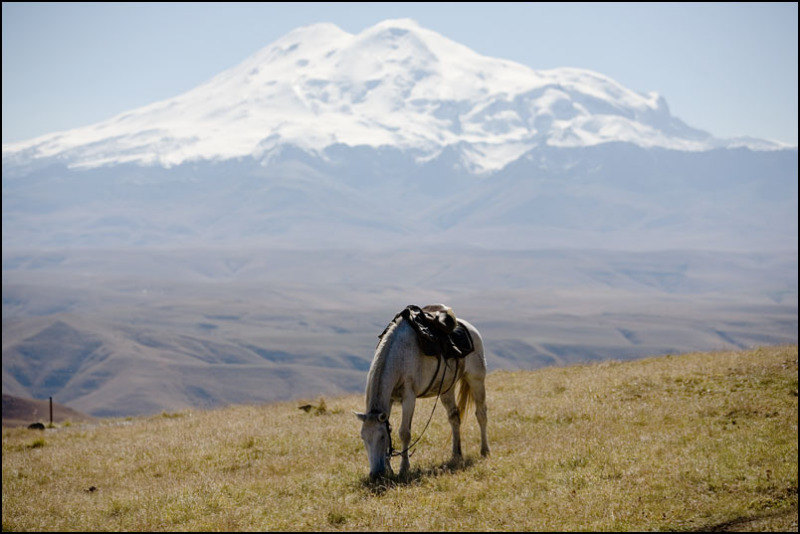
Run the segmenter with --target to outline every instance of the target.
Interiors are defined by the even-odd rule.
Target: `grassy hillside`
[[[3,429],[3,530],[555,530],[797,530],[798,383],[797,346],[784,346],[737,352],[703,353],[519,372],[493,372],[487,379],[491,458],[479,457],[477,424],[471,414],[464,426],[465,462],[449,466],[449,426],[440,407],[413,458],[410,477],[370,483],[365,479],[368,467],[357,421],[350,412],[364,408],[361,395],[327,399],[316,410],[298,410],[298,402],[261,406],[238,406],[210,411],[189,411],[112,421],[99,425],[72,425],[35,433],[26,429]],[[418,402],[413,433],[420,432],[433,404],[430,400]],[[392,415],[393,427],[399,427],[398,406]]]

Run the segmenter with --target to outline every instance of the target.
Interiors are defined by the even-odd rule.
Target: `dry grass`
[[[797,530],[798,367],[796,346],[764,348],[751,351],[696,354],[518,372],[495,372],[488,376],[490,459],[478,456],[478,430],[473,416],[464,425],[466,461],[461,465],[448,465],[449,426],[439,409],[412,460],[412,473],[404,480],[393,478],[372,485],[366,481],[367,464],[357,420],[349,411],[363,408],[359,395],[325,400],[324,409],[298,410],[298,403],[233,407],[212,411],[194,411],[107,422],[98,426],[74,425],[36,432],[25,429],[3,429],[3,530],[524,530]],[[419,431],[433,404],[430,400],[418,402],[415,432]],[[399,408],[395,407],[392,426],[399,427]]]

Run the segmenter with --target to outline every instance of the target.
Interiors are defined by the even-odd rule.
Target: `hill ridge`
[[[2,427],[26,426],[32,423],[49,423],[49,417],[50,401],[41,399],[29,399],[2,393]],[[53,402],[53,423],[63,423],[67,421],[74,423],[95,421],[96,419],[79,411],[57,402]]]

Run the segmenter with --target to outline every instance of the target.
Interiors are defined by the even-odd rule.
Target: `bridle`
[[[388,448],[386,454],[387,460],[408,453],[421,439],[428,427],[431,421],[440,397],[442,393],[442,388],[446,374],[447,369],[449,366],[445,360],[445,370],[442,375],[433,408],[426,424],[422,431],[415,441],[406,448],[401,451],[396,451],[393,446],[392,441],[392,431],[388,416],[386,418],[384,422],[388,437]],[[442,361],[444,358],[440,353],[438,357],[436,370],[430,382],[424,391],[417,397],[422,397],[427,394],[433,384],[441,366]],[[453,387],[458,377],[459,366],[457,361],[453,379],[445,393],[449,392]],[[415,451],[411,451],[408,456],[412,456]]]

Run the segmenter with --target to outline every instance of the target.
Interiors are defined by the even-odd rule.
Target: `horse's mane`
[[[396,331],[400,322],[398,321],[393,321],[387,327],[380,340],[376,348],[375,353],[368,375],[366,393],[367,410],[380,409],[380,407],[374,405],[378,402],[378,394],[382,391],[382,387],[381,381],[383,377],[389,353],[396,337]]]

